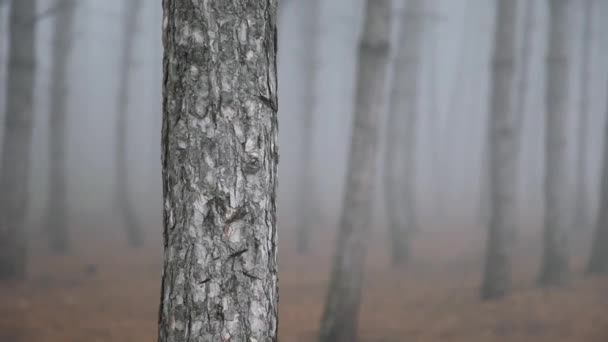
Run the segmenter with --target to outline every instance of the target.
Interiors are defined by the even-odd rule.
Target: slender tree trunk
[[[116,147],[116,171],[115,175],[116,179],[116,204],[124,217],[127,236],[129,245],[136,247],[143,245],[143,234],[142,229],[138,221],[133,203],[129,198],[129,177],[127,149],[128,129],[128,115],[130,76],[131,68],[133,60],[133,51],[137,27],[137,21],[143,0],[130,0],[125,2],[126,9],[124,18],[122,55],[120,65],[120,80],[118,91],[116,131],[117,136]]]
[[[163,38],[165,51],[162,144],[164,215],[164,241],[165,247],[159,327],[159,342],[212,341],[277,341],[277,314],[278,306],[276,212],[277,139],[276,0],[240,2],[220,0],[202,0],[188,1],[164,0]]]
[[[590,274],[608,274],[608,188],[608,120],[606,120],[605,127],[604,141],[603,158],[603,164],[600,193],[600,208],[595,233],[593,240],[591,253],[587,268],[587,272]]]
[[[320,0],[301,0],[305,3],[301,20],[303,24],[302,31],[302,42],[304,46],[304,68],[305,74],[301,85],[303,93],[302,124],[301,159],[302,163],[298,194],[300,198],[300,206],[298,214],[297,237],[296,245],[298,253],[306,253],[310,250],[311,234],[315,219],[319,212],[314,208],[315,196],[314,166],[313,162],[314,120],[316,105],[316,77],[318,70],[318,48],[320,5]]]
[[[409,257],[410,245],[409,239],[416,226],[415,207],[415,169],[416,129],[418,110],[422,41],[421,37],[425,19],[424,6],[424,0],[409,0],[403,9],[398,39],[399,43],[395,59],[394,76],[392,87],[390,92],[385,163],[385,175],[384,180],[392,258],[393,265],[403,264]]]
[[[517,16],[517,1],[501,1],[497,2],[496,25],[494,44],[493,73],[489,122],[488,156],[489,160],[489,196],[490,202],[488,235],[486,249],[486,257],[481,295],[482,299],[492,299],[502,297],[509,291],[511,280],[510,268],[511,248],[509,238],[516,225],[516,200],[517,168],[520,129],[517,119],[519,115],[513,106],[515,93],[516,32]]]
[[[580,78],[581,76],[580,89],[579,118],[577,162],[577,195],[575,210],[575,227],[583,231],[588,231],[591,225],[590,223],[589,206],[586,177],[587,169],[587,148],[589,108],[590,70],[590,63],[592,48],[592,33],[594,0],[584,0],[583,5],[584,12],[583,16],[582,45]]]
[[[0,228],[0,279],[11,279],[25,277],[27,246],[26,239],[25,224],[28,202],[28,193],[31,139],[32,134],[34,114],[33,110],[36,60],[35,51],[35,24],[36,0],[19,0],[11,3],[9,30],[9,55],[6,94],[7,105],[6,109],[2,161],[0,173]]]
[[[51,74],[50,97],[51,105],[49,125],[50,131],[50,186],[47,217],[48,219],[49,241],[51,249],[57,252],[66,252],[69,248],[69,236],[67,224],[67,198],[65,158],[66,142],[66,121],[68,90],[68,73],[69,57],[73,42],[73,29],[75,5],[69,5],[57,13],[54,22],[54,38],[52,46],[53,64]]]
[[[516,110],[519,129],[523,136],[525,129],[526,119],[528,104],[530,61],[533,47],[532,42],[533,27],[535,20],[535,11],[536,1],[524,1],[525,6],[524,9],[523,27],[521,35],[522,41],[518,61],[520,65],[518,78]],[[525,177],[532,177],[524,172],[529,170],[523,156],[524,156],[523,143],[520,143],[519,165],[518,172]],[[518,209],[521,217],[529,203],[526,201],[520,201],[520,205]],[[514,228],[512,238],[513,242],[518,242],[519,230]],[[524,193],[530,189],[519,187],[519,191]]]
[[[321,323],[320,342],[349,342],[356,341],[356,335],[367,240],[369,239],[369,227],[372,210],[372,188],[374,184],[378,134],[379,130],[380,112],[385,91],[391,20],[392,5],[390,0],[366,0],[365,21],[359,49],[354,121],[344,199],[344,206],[337,239],[336,251],[323,319]]]
[[[568,162],[566,156],[568,106],[569,89],[568,70],[569,65],[568,54],[569,8],[569,0],[549,0],[549,36],[547,66],[546,93],[546,128],[545,151],[546,155],[545,168],[545,200],[544,247],[542,266],[539,279],[539,283],[544,286],[561,284],[568,274],[568,257],[567,252],[569,199],[567,191],[567,178]]]

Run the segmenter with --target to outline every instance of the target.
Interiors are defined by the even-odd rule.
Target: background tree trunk
[[[129,244],[135,247],[143,245],[143,233],[134,208],[129,196],[127,141],[129,133],[128,128],[128,115],[130,75],[133,58],[133,53],[135,38],[137,31],[137,22],[142,3],[141,0],[130,0],[125,2],[126,10],[124,16],[122,55],[120,65],[120,81],[118,89],[116,132],[117,136],[116,147],[116,203],[125,220],[125,227]]]
[[[517,168],[520,128],[518,120],[519,114],[514,109],[516,45],[517,1],[498,1],[497,6],[493,64],[493,74],[490,105],[488,150],[489,166],[489,195],[490,203],[488,235],[486,249],[486,257],[481,295],[483,299],[491,299],[501,297],[509,291],[511,279],[510,270],[510,262],[511,256],[509,238],[516,225],[516,200]]]
[[[600,199],[600,206],[599,215],[593,240],[591,253],[587,268],[587,272],[590,274],[608,274],[608,188],[608,120],[606,120],[605,127],[603,157],[603,166],[601,178]]]
[[[421,61],[422,39],[425,17],[424,0],[409,0],[403,9],[398,37],[399,45],[395,56],[394,78],[390,93],[385,164],[385,175],[384,180],[392,258],[392,262],[396,265],[404,263],[409,257],[411,233],[415,231],[416,224],[415,207],[415,178],[416,126],[418,118],[419,84]]]
[[[65,252],[69,247],[69,236],[67,224],[67,198],[65,158],[66,142],[66,122],[68,91],[68,74],[69,58],[74,39],[73,35],[75,4],[71,4],[58,11],[54,20],[54,38],[52,46],[53,64],[51,72],[50,95],[51,106],[49,123],[50,133],[50,168],[49,193],[47,213],[50,248],[57,252]]]
[[[590,100],[590,63],[592,48],[592,36],[594,0],[583,0],[583,28],[581,38],[582,42],[580,78],[580,99],[578,117],[579,117],[577,162],[577,188],[575,210],[575,227],[579,230],[584,232],[589,230],[590,225],[589,198],[587,188],[587,177],[588,127]]]
[[[164,0],[163,36],[165,52],[162,145],[165,249],[159,326],[159,342],[204,341],[277,341],[277,313],[278,307],[276,215],[277,133],[276,0],[245,2],[217,0],[179,1]]]
[[[316,106],[316,75],[318,71],[318,53],[320,4],[320,0],[301,0],[305,3],[301,20],[302,24],[302,33],[304,68],[305,72],[302,85],[303,99],[304,106],[301,113],[302,117],[301,165],[300,186],[298,193],[300,197],[300,205],[298,215],[296,248],[299,253],[307,253],[310,248],[312,229],[319,213],[314,206],[315,198],[314,160],[313,156],[314,144],[314,121]]]
[[[567,175],[568,163],[566,156],[568,104],[569,90],[568,69],[569,65],[568,54],[569,0],[549,0],[549,28],[546,89],[546,123],[545,199],[544,248],[543,258],[539,281],[540,285],[556,285],[563,282],[568,272],[567,242],[569,197],[566,191],[568,179]]]
[[[19,278],[25,276],[26,266],[26,235],[24,223],[27,214],[30,155],[30,149],[34,115],[33,111],[36,57],[35,52],[35,34],[36,0],[18,0],[11,3],[9,30],[9,58],[8,65],[5,125],[0,180],[0,279]]]
[[[321,324],[320,341],[325,342],[349,342],[356,341],[356,336],[366,245],[369,235],[369,226],[372,209],[372,185],[374,184],[377,142],[381,109],[385,91],[392,8],[391,0],[367,0],[365,8],[365,20],[359,51],[354,121],[344,199],[344,205],[338,233],[332,273],[325,308]]]

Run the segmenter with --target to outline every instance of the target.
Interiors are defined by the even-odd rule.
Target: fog
[[[312,33],[301,30],[310,19],[305,14],[306,1],[280,0],[278,12],[279,157],[277,216],[281,273],[295,263],[312,266],[320,260],[314,254],[327,256],[323,261],[328,266],[343,205],[355,99],[355,84],[364,0],[321,1],[318,21],[312,139],[301,129],[307,108],[302,81],[310,71],[305,66],[309,54],[302,42],[304,36]],[[483,250],[488,199],[483,198],[491,98],[493,39],[495,34],[496,0],[434,0],[426,2],[420,69],[418,118],[415,129],[415,208],[420,234],[455,232],[474,236],[479,245],[469,247]],[[125,0],[68,0],[68,6],[76,6],[74,40],[68,63],[65,149],[69,233],[72,235],[75,256],[87,254],[92,239],[108,240],[105,252],[126,253],[125,219],[118,213],[115,197],[117,98],[124,33]],[[162,121],[163,49],[162,42],[162,7],[158,1],[144,1],[138,14],[132,60],[130,65],[126,152],[128,157],[128,196],[145,231],[145,246],[141,253],[149,253],[156,263],[162,250],[161,120]],[[516,88],[527,85],[522,119],[517,185],[517,229],[532,242],[539,238],[544,218],[545,199],[543,189],[545,183],[546,68],[549,16],[546,1],[533,1],[534,12],[530,35],[529,72],[521,79],[520,64],[516,63]],[[27,224],[25,224],[34,263],[52,255],[43,241],[49,198],[49,89],[54,87],[51,78],[54,20],[58,11],[56,0],[38,0],[33,133],[31,147]],[[600,195],[608,88],[608,26],[604,20],[608,14],[608,1],[594,1],[588,93],[589,108],[585,170],[589,220],[596,225]],[[566,146],[568,184],[563,185],[571,195],[566,215],[574,222],[577,187],[582,49],[583,1],[570,1],[568,135]],[[303,141],[312,146],[313,184],[313,257],[292,257],[300,200],[298,195],[304,161],[301,154]],[[386,200],[383,190],[387,121],[388,93],[385,99],[378,99],[380,122],[371,232],[374,242],[371,255],[384,255],[384,236],[387,233]],[[6,106],[11,1],[0,1],[0,109]],[[525,1],[519,1],[516,46],[521,50],[523,37]],[[572,252],[575,258],[586,258],[592,230],[584,231],[582,252]],[[388,88],[395,74],[395,49],[391,47],[388,66]],[[404,4],[394,0],[393,26],[399,25]],[[298,296],[281,287],[305,277],[280,282],[281,297]],[[289,328],[297,316],[281,318]],[[154,319],[146,336],[155,336]],[[114,336],[99,341],[128,341]],[[0,151],[6,134],[0,128]],[[300,341],[285,332],[286,341]],[[399,40],[394,28],[391,45]],[[0,122],[5,122],[5,110],[0,111]],[[481,279],[477,274],[471,278],[473,285]],[[608,336],[605,329],[592,336]],[[394,341],[410,340],[401,334]],[[152,285],[157,292],[161,277]],[[98,255],[84,258],[92,263]],[[312,311],[316,320],[319,308]]]

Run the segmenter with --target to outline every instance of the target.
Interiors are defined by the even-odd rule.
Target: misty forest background
[[[537,286],[543,253],[545,206],[548,43],[550,19],[547,3],[560,0],[511,0],[518,3],[514,28],[514,80],[510,92],[512,110],[519,113],[518,152],[515,163],[514,206],[512,222],[517,229],[507,237],[513,284],[506,289],[483,290],[488,224],[491,220],[491,146],[488,131],[495,71],[498,4],[510,0],[394,0],[386,89],[369,89],[377,93],[378,146],[371,198],[370,230],[358,330],[362,341],[604,341],[608,340],[607,279],[585,277],[600,211],[602,170],[608,98],[608,0],[568,0],[566,103],[563,183],[560,188],[562,217],[568,224],[568,261],[572,266],[564,285],[549,289]],[[162,8],[157,1],[37,0],[35,17],[35,79],[26,222],[28,262],[26,279],[0,282],[0,341],[147,341],[157,338],[162,229],[161,144],[163,49],[161,40]],[[358,55],[367,2],[362,0],[281,0],[278,9],[279,170],[277,212],[279,241],[280,317],[279,335],[283,341],[316,341],[320,330],[342,210],[356,102]],[[417,78],[409,111],[416,117],[395,129],[395,98],[406,97],[395,92],[400,64],[401,29],[416,33],[410,51],[416,63],[409,71]],[[0,0],[0,109],[8,106],[10,12],[16,0]],[[396,256],[395,235],[390,235],[392,205],[407,212],[407,252]],[[57,90],[58,60],[64,60],[65,91]],[[58,144],[64,146],[59,175],[52,164]],[[405,165],[393,184],[390,169],[392,159]],[[52,109],[60,95],[66,98],[60,121]],[[391,201],[391,188],[403,189],[411,186],[409,194]],[[65,199],[66,207],[57,209],[56,192]],[[8,133],[0,128],[0,152]],[[58,241],[54,224],[67,239]],[[6,110],[1,110],[0,122],[6,122]],[[65,182],[65,188],[57,190],[56,182]],[[60,132],[61,140],[53,139],[52,132]],[[409,156],[394,157],[411,148]],[[66,211],[59,223],[55,213]],[[61,28],[70,34],[56,35]]]

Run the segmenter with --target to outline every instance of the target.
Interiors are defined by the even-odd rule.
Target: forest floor
[[[537,289],[535,283],[540,248],[531,243],[520,247],[514,267],[514,293],[505,299],[493,302],[482,302],[477,298],[484,244],[475,235],[437,234],[424,232],[416,240],[411,263],[401,269],[390,268],[383,241],[375,241],[370,251],[359,328],[362,342],[422,341],[467,342],[521,341],[548,342],[608,342],[608,278],[585,279],[581,274],[583,257],[574,261],[572,281],[566,286],[556,289]],[[100,342],[155,341],[159,295],[161,250],[160,243],[149,242],[146,248],[132,250],[113,240],[98,239],[94,242],[79,244],[73,256],[53,256],[42,253],[32,254],[29,280],[15,284],[0,283],[0,342]],[[286,242],[280,252],[280,340],[284,342],[302,342],[315,341],[326,291],[331,253],[331,242],[319,243],[313,257],[294,256]]]

